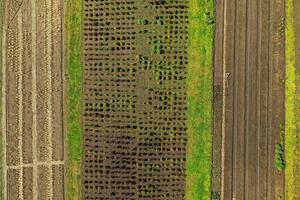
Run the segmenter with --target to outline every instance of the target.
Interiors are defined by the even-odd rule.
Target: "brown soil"
[[[84,167],[83,171],[84,199],[148,199],[165,200],[184,199],[186,124],[185,114],[186,106],[186,69],[187,61],[188,1],[126,0],[118,1],[84,1],[84,109],[83,115],[84,137]]]
[[[28,168],[24,168],[23,175],[24,173],[23,178],[23,196],[24,200],[33,200],[33,168],[31,167],[26,167]]]
[[[19,185],[18,183],[20,174],[18,170],[8,170],[7,173],[7,180],[8,184],[7,195],[7,199],[11,200],[14,199],[19,199]]]
[[[61,165],[57,166],[53,166],[52,168],[53,172],[53,199],[56,200],[63,200],[64,198],[64,167]]]
[[[53,168],[46,167],[42,166],[44,167],[38,167],[38,199],[49,200],[54,198],[50,198],[53,196],[51,189],[52,182],[50,182],[48,181],[53,179],[50,177],[49,176],[50,172],[52,169]]]
[[[212,191],[220,192],[222,199],[284,199],[284,174],[275,168],[274,148],[276,144],[280,142],[280,133],[284,126],[284,60],[284,34],[280,30],[280,25],[285,16],[284,9],[284,1],[262,1],[238,0],[236,1],[217,1],[217,15],[216,22],[218,28],[216,34],[215,71],[215,94],[218,98],[214,102],[215,115],[213,140],[217,138],[213,145],[213,164],[213,168],[221,170],[221,177],[218,170],[213,170]],[[218,124],[221,111],[223,116],[222,125]],[[220,97],[220,86],[223,90],[223,98]],[[222,145],[218,146],[221,137]],[[220,153],[222,164],[220,168]]]
[[[46,195],[52,199],[64,199],[64,177],[62,171],[55,168],[63,169],[64,162],[64,155],[63,146],[64,142],[63,133],[63,101],[62,97],[63,93],[62,70],[62,26],[63,1],[57,0],[44,0],[40,1],[22,0],[17,1],[6,0],[6,11],[7,15],[5,20],[7,28],[6,33],[6,69],[5,73],[6,77],[6,119],[7,123],[6,138],[6,163],[7,175],[4,180],[7,199],[21,200],[26,199],[34,200],[41,199],[50,199],[42,195]],[[14,180],[16,175],[10,173],[10,170],[18,174],[18,180]],[[17,197],[9,197],[16,194],[21,194]]]

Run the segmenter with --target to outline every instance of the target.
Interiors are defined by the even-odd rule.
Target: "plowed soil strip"
[[[223,43],[220,42],[221,38],[219,31],[215,49],[223,48],[223,58],[220,51],[216,51],[215,64],[215,85],[222,81],[220,74],[223,74],[223,99],[216,98],[215,109],[219,104],[223,104],[222,145],[222,178],[221,193],[222,199],[267,199],[273,200],[277,196],[283,198],[284,186],[284,174],[275,168],[275,144],[285,142],[280,139],[281,130],[284,124],[284,49],[283,34],[280,30],[284,24],[284,2],[280,0],[275,2],[270,0],[266,1],[258,1],[243,0],[239,1],[221,1],[217,7],[217,16],[222,15],[224,9],[224,20],[217,18],[217,27],[222,27],[220,23],[224,25],[223,36]],[[223,2],[224,8],[220,7]],[[223,71],[219,68],[222,66]]]

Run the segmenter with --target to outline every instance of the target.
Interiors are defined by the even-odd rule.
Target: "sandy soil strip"
[[[37,175],[38,171],[37,170],[37,164],[36,166],[37,160],[37,123],[36,125],[37,119],[37,91],[36,64],[36,2],[35,0],[31,0],[32,12],[32,31],[31,29],[32,35],[32,106],[33,112],[32,137],[33,167],[33,200],[37,200],[38,199],[37,188],[38,190]]]
[[[46,50],[47,62],[46,60],[47,66],[47,91],[48,96],[47,101],[47,118],[48,128],[47,126],[48,133],[49,147],[48,145],[49,157],[49,161],[53,160],[52,159],[52,134],[53,130],[52,125],[52,69],[51,71],[52,65],[52,37],[51,38],[52,29],[51,22],[52,22],[51,18],[52,8],[52,0],[46,0],[46,44],[47,52]],[[52,181],[53,173],[52,166],[49,166],[49,193],[50,199],[53,199],[53,186]]]
[[[19,145],[19,149],[20,163],[22,166],[23,162],[23,158],[22,153],[23,151],[22,146],[23,126],[23,83],[22,85],[23,81],[22,61],[23,55],[22,57],[23,51],[23,46],[22,33],[23,35],[22,28],[22,11],[20,8],[18,15],[17,20],[18,18],[18,29],[19,49],[19,59],[17,75],[18,77],[18,105],[18,115],[19,121],[18,119]],[[19,183],[19,196],[21,200],[23,199],[23,168],[20,168]]]
[[[46,166],[51,167],[53,166],[64,165],[64,161],[56,161],[52,162],[37,162],[35,165],[31,164],[26,164],[15,166],[7,166],[7,169],[19,169],[29,167],[33,167]]]
[[[2,117],[1,121],[2,125],[2,129],[3,153],[3,164],[4,168],[3,173],[3,194],[4,200],[8,199],[7,198],[7,180],[6,153],[6,29],[7,27],[6,22],[7,10],[5,6],[4,21],[3,19],[2,46]]]

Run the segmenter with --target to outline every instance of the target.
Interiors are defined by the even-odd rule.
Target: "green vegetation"
[[[161,54],[162,52],[162,42],[160,41],[154,41],[153,44],[152,49],[155,54]]]
[[[0,4],[0,128],[2,132],[2,129],[2,90],[2,85],[3,81],[2,78],[3,78],[2,73],[2,55],[2,43],[3,29],[4,11],[4,1],[1,1]],[[3,170],[3,153],[4,151],[2,150],[4,147],[2,138],[5,133],[1,133],[0,136],[0,178],[0,200],[2,200],[4,196],[3,195],[3,184],[2,180],[4,179]]]
[[[138,24],[143,25],[147,25],[149,23],[148,20],[144,19],[139,19],[138,22]]]
[[[188,95],[187,99],[188,109],[187,113],[188,133],[188,139],[186,165],[186,200],[207,200],[211,198],[210,186],[211,172],[211,145],[212,101],[212,90],[213,46],[213,35],[214,28],[213,23],[207,23],[207,18],[205,12],[214,13],[214,0],[190,0],[189,11],[189,45],[188,54],[189,60],[187,85],[188,89]]]
[[[281,123],[280,128],[280,143],[275,145],[275,165],[277,169],[277,170],[281,171],[284,170],[285,166],[285,160],[284,143],[285,131],[283,127],[284,127]]]
[[[82,199],[82,193],[81,189],[82,185],[81,172],[81,163],[83,151],[82,148],[82,138],[83,134],[81,126],[81,110],[82,88],[82,74],[81,35],[82,13],[82,1],[72,0],[66,0],[66,22],[65,20],[66,27],[66,61],[67,85],[66,89],[67,91],[66,99],[67,107],[67,166],[66,170],[67,182],[66,188],[68,199],[73,200],[78,200]]]
[[[285,106],[286,110],[285,129],[286,134],[285,141],[285,157],[286,161],[285,178],[286,190],[285,194],[287,200],[292,200],[299,199],[300,195],[300,191],[297,191],[297,186],[299,183],[299,174],[293,169],[299,168],[300,160],[299,156],[300,154],[300,150],[296,148],[299,144],[297,133],[299,136],[300,120],[300,96],[299,92],[300,82],[300,76],[299,72],[296,72],[296,49],[295,45],[296,40],[295,35],[294,12],[294,0],[287,0],[286,3],[286,69],[286,95]]]
[[[275,165],[278,170],[281,171],[285,168],[284,153],[284,149],[282,144],[276,144],[275,147]]]
[[[212,192],[211,196],[211,200],[220,200],[221,198],[219,193],[217,192]]]

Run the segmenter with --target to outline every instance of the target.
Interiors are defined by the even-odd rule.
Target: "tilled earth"
[[[84,199],[134,199],[165,200],[184,199],[185,176],[186,122],[185,112],[186,108],[186,86],[188,6],[188,0],[172,0],[168,1],[146,0],[118,0],[110,1],[100,0],[96,1],[84,0],[84,114],[83,118],[84,130]]]
[[[261,1],[243,0],[223,1],[217,1],[216,17],[215,76],[214,84],[216,98],[214,104],[215,112],[213,142],[213,182],[212,189],[215,195],[219,195],[223,199],[266,199],[271,200],[284,199],[284,173],[275,167],[275,145],[284,142],[280,136],[284,133],[284,87],[285,70],[284,51],[284,9],[284,1],[280,0],[273,1],[269,0]]]
[[[64,199],[63,191],[64,189],[64,178],[63,125],[63,114],[62,110],[63,106],[62,61],[62,29],[63,25],[62,16],[62,1],[56,0],[6,0],[5,28],[6,32],[4,37],[6,42],[5,55],[5,69],[4,73],[5,85],[5,100],[6,106],[4,111],[6,120],[4,141],[6,142],[5,155],[5,167],[4,171],[5,177],[5,199],[20,200],[26,199],[30,200],[45,199]]]

